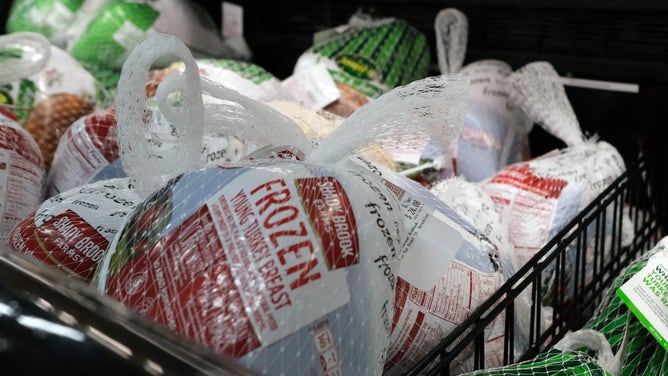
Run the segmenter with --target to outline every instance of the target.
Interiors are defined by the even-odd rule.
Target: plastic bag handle
[[[358,109],[346,119],[306,157],[309,162],[323,164],[334,164],[339,163],[375,144],[385,147],[396,148],[423,148],[429,141],[434,140],[447,144],[458,138],[462,129],[467,108],[469,80],[458,74],[430,77],[396,88]]]
[[[166,183],[169,179],[179,174],[202,166],[201,153],[204,130],[204,107],[201,94],[200,78],[197,64],[188,48],[174,36],[158,33],[150,33],[136,44],[122,67],[116,103],[118,134],[122,165],[140,197],[145,198],[154,190]],[[147,107],[148,100],[146,96],[145,87],[152,64],[159,59],[169,55],[174,56],[185,63],[185,70],[183,74],[176,73],[166,78],[158,87],[156,98],[158,107],[168,121],[175,126],[178,140],[175,146],[165,152],[157,153],[151,144],[145,118],[151,114]],[[178,106],[172,106],[170,97],[172,93],[178,93]]]
[[[203,92],[215,98],[235,103],[241,106],[242,110],[231,110],[229,105],[222,109],[216,109],[214,104],[211,111],[205,111],[205,123],[207,127],[213,127],[228,136],[235,136],[245,141],[254,142],[259,146],[269,145],[276,146],[292,146],[307,154],[312,151],[312,144],[299,125],[291,119],[266,104],[244,95],[234,90],[223,86],[206,78],[202,77],[201,82]],[[230,116],[232,111],[236,116]]]
[[[559,75],[551,64],[547,62],[540,61],[527,64],[511,74],[508,79],[510,86],[509,94],[511,100],[526,113],[529,118],[538,124],[549,133],[563,141],[568,146],[575,146],[583,143],[585,139],[574,111],[569,101]]]
[[[442,10],[438,13],[434,23],[436,39],[437,54],[439,70],[442,74],[459,72],[462,68],[466,53],[468,38],[468,20],[465,14],[454,8],[447,8]]]
[[[24,51],[20,56],[2,56],[0,53],[0,85],[10,83],[37,73],[44,69],[47,65],[50,59],[51,53],[51,47],[49,42],[45,37],[38,33],[32,32],[17,32],[11,34],[0,36],[0,49],[5,49],[14,45]],[[25,52],[29,52],[27,60]]]

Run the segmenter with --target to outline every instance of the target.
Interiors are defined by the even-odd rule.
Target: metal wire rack
[[[485,368],[485,331],[498,318],[505,320],[503,364],[509,364],[531,358],[555,344],[569,331],[581,328],[593,314],[602,294],[621,270],[640,254],[648,250],[663,236],[665,222],[665,188],[658,172],[657,161],[643,155],[553,238],[525,265],[494,294],[424,357],[407,375],[450,375],[452,362],[465,351],[473,351],[473,366],[476,370]],[[514,323],[516,312],[515,304],[520,294],[531,293],[530,326],[527,331],[529,346],[520,358],[516,358],[514,338],[517,327]],[[546,298],[544,292],[544,274],[546,270],[553,270],[557,286],[565,286],[569,281],[573,289],[567,293],[565,288],[557,288]],[[632,240],[629,245],[623,242],[623,231],[632,231]],[[576,262],[574,268],[566,268],[567,255]],[[590,270],[586,271],[588,261]],[[552,307],[548,312],[546,306]]]

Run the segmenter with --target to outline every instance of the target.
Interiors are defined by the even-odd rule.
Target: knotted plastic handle
[[[468,20],[465,14],[458,10],[453,8],[447,8],[440,11],[437,15],[434,26],[435,30],[437,53],[438,65],[441,73],[456,73],[461,70],[465,57],[468,40]]]
[[[40,34],[32,32],[17,32],[11,34],[0,36],[0,85],[10,83],[35,74],[43,70],[46,66],[50,59],[51,53],[51,47],[49,42],[45,37]]]
[[[323,140],[307,158],[310,162],[324,164],[333,164],[341,162],[374,144],[393,149],[422,149],[431,139],[447,144],[458,138],[462,129],[467,108],[469,80],[458,74],[429,77],[394,89],[355,111],[351,116],[346,119],[327,137]]]
[[[204,131],[204,110],[199,72],[196,62],[188,48],[176,38],[165,34],[151,33],[135,45],[122,68],[116,104],[119,143],[123,168],[134,185],[140,197],[144,198],[171,178],[179,174],[203,166],[201,154]],[[175,73],[160,84],[155,98],[158,107],[168,121],[175,126],[177,140],[176,145],[166,150],[156,150],[154,137],[149,128],[152,113],[149,108],[145,88],[149,72],[154,62],[165,56],[173,56],[185,63],[185,70],[183,74]]]
[[[549,62],[531,62],[512,73],[508,78],[510,85],[510,99],[532,119],[549,133],[563,141],[568,146],[575,146],[583,143],[585,139],[574,111],[569,101],[559,75]]]

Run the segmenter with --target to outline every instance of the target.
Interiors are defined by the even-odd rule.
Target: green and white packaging
[[[617,293],[630,310],[664,348],[668,351],[668,254],[665,250],[654,255],[648,260],[647,265],[618,289]]]
[[[160,14],[149,2],[110,1],[99,10],[96,15],[90,22],[78,40],[74,41],[69,48],[72,56],[83,63],[94,64],[104,67],[120,69],[131,49],[151,28]]]
[[[379,20],[366,20],[362,15],[354,15],[347,26],[336,28],[318,41],[301,56],[296,63],[295,72],[320,64],[325,65],[335,81],[351,86],[370,98],[375,98],[395,87],[404,85],[427,76],[430,59],[430,52],[425,35],[401,19],[388,18]]]
[[[6,26],[8,34],[21,31],[28,31],[37,32],[43,35],[53,44],[59,47],[64,48],[67,42],[66,37],[66,32],[75,19],[77,12],[81,7],[85,0],[15,0],[10,11]]]

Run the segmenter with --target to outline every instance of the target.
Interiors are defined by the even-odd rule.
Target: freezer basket
[[[485,331],[498,318],[503,316],[505,328],[503,352],[503,364],[509,364],[531,358],[555,344],[569,331],[581,328],[593,314],[602,294],[622,269],[640,254],[649,249],[660,239],[664,230],[665,194],[662,179],[657,173],[657,162],[647,157],[641,157],[632,165],[595,200],[581,212],[493,295],[435,347],[407,374],[450,375],[454,362],[473,347],[472,362],[475,369],[490,367],[485,364]],[[515,302],[521,293],[531,293],[530,328],[523,330],[529,337],[528,348],[521,357],[516,358],[515,345]],[[554,270],[553,279],[560,285],[567,285],[569,277],[573,290],[568,294],[562,289],[556,289],[546,298],[544,291],[544,270]],[[576,259],[574,268],[565,268],[567,252],[575,252],[575,256],[570,255],[570,260]],[[624,245],[622,228],[626,233],[632,229],[632,242]],[[593,262],[586,273],[585,257]]]

